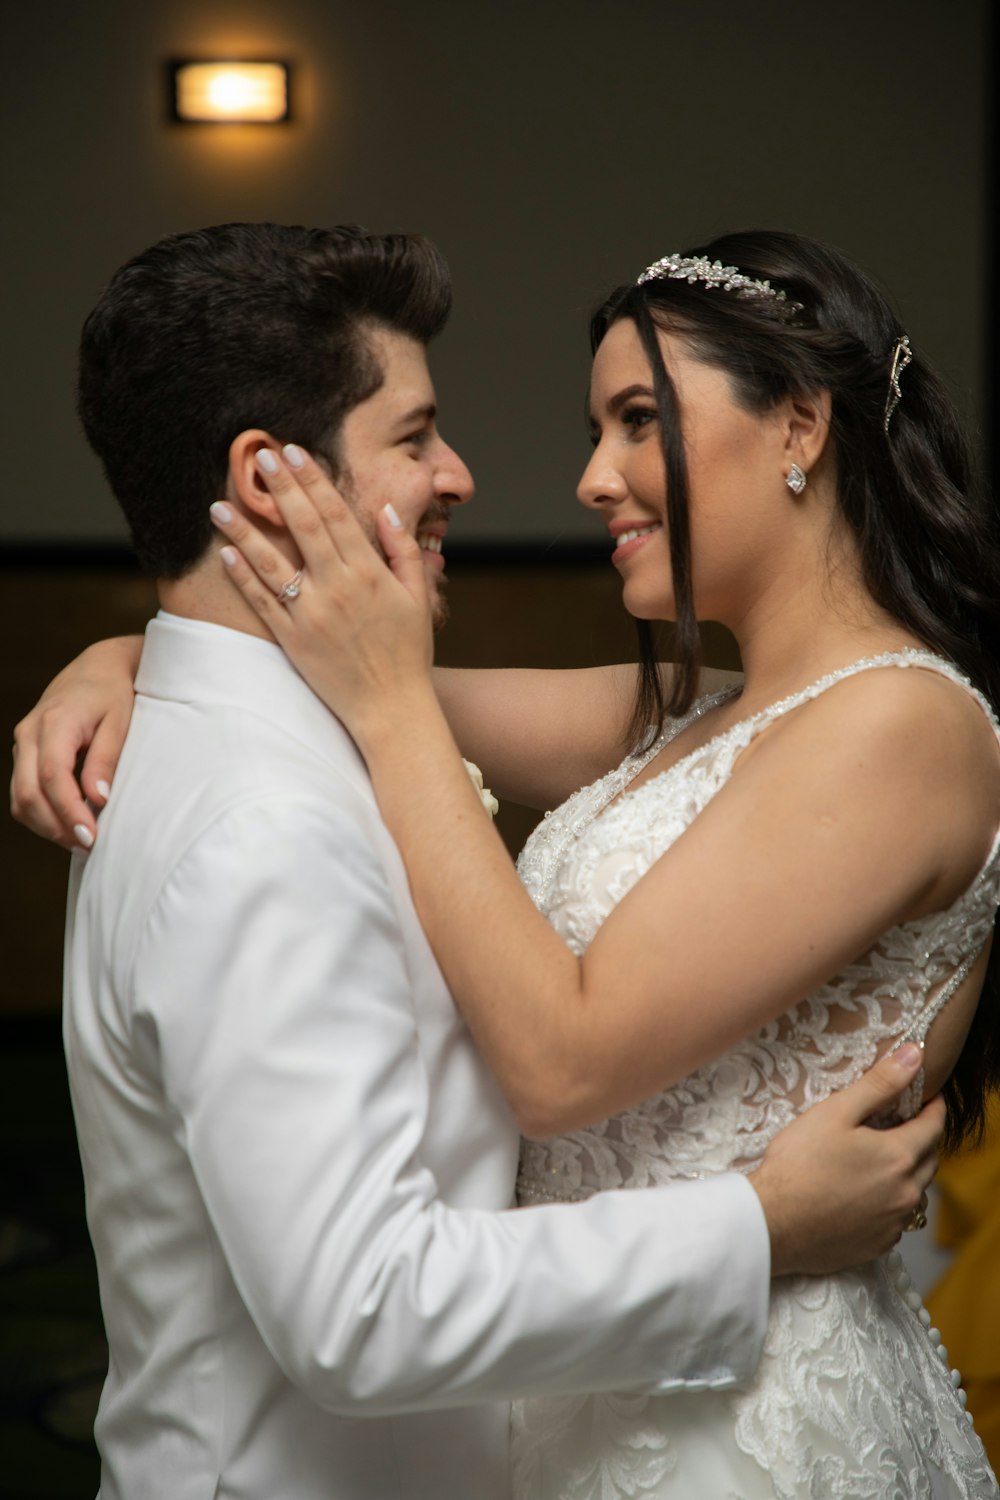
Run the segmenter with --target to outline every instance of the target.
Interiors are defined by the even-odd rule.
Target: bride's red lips
[[[656,522],[617,521],[610,524],[609,531],[614,539],[631,531],[643,530],[644,534],[637,536],[625,542],[617,542],[611,556],[612,563],[617,567],[626,562],[662,531],[662,523]]]
[[[636,518],[630,519],[620,519],[608,523],[608,534],[614,538],[630,530],[638,530],[653,526],[660,526],[660,522],[656,520]]]

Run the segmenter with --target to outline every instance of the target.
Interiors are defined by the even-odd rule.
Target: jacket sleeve
[[[350,1415],[412,1411],[541,1393],[579,1393],[602,1389],[661,1391],[729,1385],[753,1373],[768,1315],[769,1246],[763,1213],[751,1185],[737,1175],[653,1190],[601,1194],[585,1203],[498,1212],[457,1210],[442,1202],[420,1151],[428,1102],[399,923],[384,871],[353,813],[282,794],[229,808],[176,863],[148,918],[133,970],[133,1001],[155,1028],[163,1083],[207,1211],[236,1285],[264,1341],[290,1379],[320,1405]]]

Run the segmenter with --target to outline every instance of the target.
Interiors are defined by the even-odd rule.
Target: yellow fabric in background
[[[956,1251],[951,1265],[925,1302],[948,1350],[950,1363],[960,1371],[978,1434],[984,1443],[995,1471],[1000,1469],[1000,1099],[994,1096],[989,1107],[986,1136],[982,1148],[961,1152],[943,1162],[936,1179],[940,1200],[936,1237],[942,1246]]]

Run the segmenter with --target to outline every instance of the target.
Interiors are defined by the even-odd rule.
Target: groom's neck
[[[157,589],[160,606],[166,611],[177,616],[219,625],[271,641],[273,636],[256,613],[225,575],[224,565],[219,558],[217,547],[213,546],[202,560],[192,570],[175,580],[157,579]]]

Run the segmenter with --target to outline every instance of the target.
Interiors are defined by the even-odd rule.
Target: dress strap
[[[821,695],[841,681],[866,671],[889,667],[929,669],[947,678],[961,688],[978,703],[1000,742],[1000,723],[987,699],[953,663],[931,652],[912,648],[904,648],[895,652],[887,652],[864,658],[827,674],[805,688],[759,711],[744,722],[756,734],[774,720],[804,703]]]

